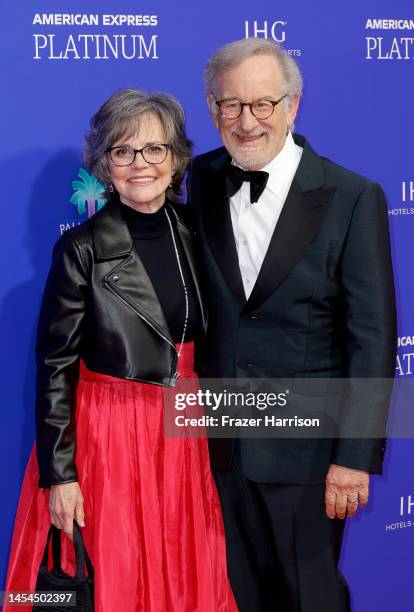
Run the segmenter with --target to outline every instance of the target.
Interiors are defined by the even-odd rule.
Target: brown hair
[[[173,96],[162,93],[155,93],[147,94],[139,90],[130,88],[117,91],[104,103],[91,119],[89,132],[85,135],[84,156],[85,166],[106,186],[106,197],[110,194],[111,175],[106,151],[122,138],[128,138],[137,133],[144,115],[151,114],[159,119],[165,133],[166,141],[171,147],[175,169],[171,185],[167,190],[167,198],[173,201],[180,201],[179,197],[182,192],[182,184],[185,173],[191,158],[191,141],[187,138],[184,125],[185,121],[184,111],[181,105]]]

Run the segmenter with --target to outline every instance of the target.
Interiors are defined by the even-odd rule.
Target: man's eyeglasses
[[[253,116],[258,119],[268,119],[273,113],[275,108],[283,99],[287,97],[287,93],[276,101],[264,99],[249,103],[245,103],[241,102],[237,99],[232,99],[216,100],[216,103],[219,108],[220,113],[223,118],[230,119],[237,119],[242,113],[244,107],[248,106]]]
[[[128,145],[117,146],[109,148],[106,152],[108,153],[113,164],[117,166],[128,166],[134,163],[137,154],[140,153],[145,161],[150,164],[160,164],[164,162],[171,147],[171,144],[165,144],[153,143],[155,144],[150,144],[140,149],[135,149]]]

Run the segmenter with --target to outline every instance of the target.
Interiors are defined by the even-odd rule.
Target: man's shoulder
[[[354,190],[360,191],[364,189],[368,186],[374,185],[374,182],[365,176],[326,157],[317,153],[303,136],[295,134],[294,136],[296,144],[299,144],[303,149],[303,160],[306,166],[305,171],[311,169],[313,171],[318,169],[318,165],[322,164],[324,180],[327,186],[350,188]]]
[[[335,186],[336,185],[352,186],[354,189],[359,190],[365,189],[366,187],[374,185],[374,182],[369,178],[326,157],[321,157],[321,160],[324,166],[327,182]]]

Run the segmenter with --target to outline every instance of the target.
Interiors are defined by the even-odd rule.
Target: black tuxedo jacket
[[[303,147],[303,154],[251,296],[246,300],[241,279],[228,201],[225,196],[224,177],[230,158],[223,148],[195,157],[189,179],[189,197],[195,212],[201,253],[201,266],[209,318],[205,359],[204,376],[216,378],[291,378],[314,377],[341,378],[393,378],[395,369],[396,329],[395,301],[386,205],[382,190],[378,185],[317,155],[304,138],[294,135],[295,142]],[[329,464],[333,463],[380,473],[385,443],[382,439],[240,439],[242,465],[247,476],[257,482],[316,483],[324,481]],[[342,416],[344,427],[356,417],[383,426],[384,432],[389,398],[389,387],[373,396],[372,403],[361,405],[351,387]],[[224,470],[230,468],[234,444],[231,440],[210,440],[210,446],[213,469]]]

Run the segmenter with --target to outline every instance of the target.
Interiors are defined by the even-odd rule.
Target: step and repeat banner
[[[210,54],[222,44],[248,36],[276,39],[300,64],[304,77],[304,92],[295,130],[308,138],[315,151],[382,184],[388,200],[398,304],[399,336],[396,376],[399,380],[414,376],[414,293],[413,286],[414,198],[413,129],[414,59],[414,12],[411,0],[368,0],[336,3],[329,0],[278,2],[273,0],[226,2],[214,0],[205,3],[158,0],[99,0],[27,0],[4,4],[1,13],[0,60],[3,80],[1,147],[2,204],[0,209],[2,278],[1,289],[1,353],[2,395],[0,452],[2,502],[0,548],[0,577],[4,585],[15,511],[25,466],[34,438],[34,339],[40,299],[54,242],[64,231],[88,219],[102,204],[100,185],[83,167],[81,150],[89,119],[107,97],[119,88],[130,87],[171,92],[183,103],[187,114],[187,130],[197,154],[221,145],[210,119],[203,95],[202,70]],[[352,592],[353,609],[357,612],[409,610],[412,600],[414,533],[414,444],[410,438],[389,440],[383,477],[373,478],[369,508],[347,523],[341,566]]]

